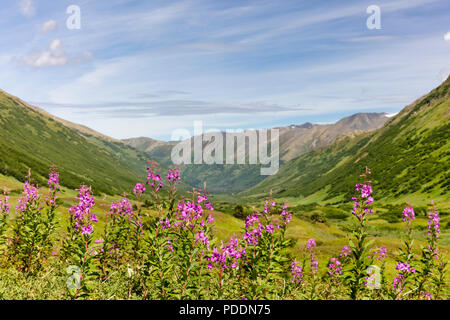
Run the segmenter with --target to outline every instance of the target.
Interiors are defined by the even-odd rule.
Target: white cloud
[[[450,41],[450,31],[448,32],[444,35],[444,40],[446,41]]]
[[[92,54],[88,51],[83,52],[78,56],[67,56],[60,39],[56,39],[51,42],[49,48],[43,51],[34,51],[21,58],[20,61],[25,64],[32,67],[39,68],[57,66],[61,66],[66,65],[70,63],[81,63],[88,60],[92,59]]]
[[[28,18],[30,18],[34,16],[35,14],[35,8],[33,0],[22,0],[19,5],[20,5],[20,10],[23,15]]]
[[[45,33],[55,30],[58,24],[57,25],[57,21],[50,19],[52,20],[47,21],[42,25],[41,30],[44,34]]]
[[[62,43],[60,39],[56,39],[51,42],[50,46],[47,50],[39,52],[30,53],[30,54],[24,57],[23,62],[27,65],[38,68],[43,67],[63,65],[67,64],[69,60],[66,56],[62,46]]]

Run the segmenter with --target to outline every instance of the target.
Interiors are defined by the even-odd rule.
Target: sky
[[[328,123],[358,112],[384,112],[393,114],[440,84],[450,73],[450,2],[446,0],[305,0],[150,0],[146,1],[128,0],[20,0],[14,1],[0,0],[0,88],[59,117],[78,123],[115,138],[148,137],[169,141],[175,129],[186,129],[192,132],[194,121],[203,121],[204,128],[217,130],[267,128],[307,122]],[[368,28],[373,11],[366,11],[371,4],[380,8],[380,28]],[[79,9],[79,26],[77,20],[73,6]]]

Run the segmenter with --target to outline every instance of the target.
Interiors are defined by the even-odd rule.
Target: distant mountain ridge
[[[353,136],[380,128],[385,123],[389,120],[385,113],[357,113],[331,124],[319,124],[305,123],[301,125],[292,125],[284,127],[276,127],[279,131],[280,159],[282,164],[313,150],[329,145],[338,139],[345,136]],[[204,182],[209,186],[209,190],[222,193],[240,192],[255,185],[267,177],[260,175],[260,165],[217,164],[211,165],[201,164],[203,165],[182,165],[183,176],[190,185],[197,187],[202,187]],[[167,165],[171,163],[170,155],[172,147],[177,142],[163,142],[149,138],[142,137],[123,140],[128,144],[142,151],[146,151],[155,159]]]

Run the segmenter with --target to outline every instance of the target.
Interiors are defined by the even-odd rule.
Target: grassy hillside
[[[74,125],[49,115],[37,108],[30,106],[19,99],[0,90],[0,147],[2,151],[0,158],[0,173],[6,176],[11,176],[23,182],[29,168],[39,183],[43,184],[48,173],[49,167],[54,165],[60,170],[62,178],[61,183],[68,188],[77,188],[83,182],[93,186],[95,191],[99,193],[117,194],[125,191],[130,192],[133,185],[144,178],[147,155],[121,142],[102,136],[89,129]]]
[[[272,189],[276,195],[284,197],[294,197],[312,201],[338,202],[350,199],[353,191],[352,187],[357,181],[356,173],[366,166],[372,169],[374,182],[377,192],[374,197],[390,203],[397,203],[413,201],[420,204],[428,203],[432,199],[448,206],[450,201],[450,78],[440,86],[427,95],[405,108],[382,128],[373,133],[361,135],[354,138],[345,138],[328,147],[304,155],[287,163],[277,174],[265,180],[258,185],[247,191],[242,195],[262,195]]]

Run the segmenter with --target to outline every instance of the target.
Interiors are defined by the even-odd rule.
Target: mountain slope
[[[327,146],[343,136],[353,136],[379,128],[389,119],[384,113],[359,113],[342,119],[334,124],[316,124],[306,123],[302,125],[293,125],[285,127],[279,127],[280,163],[281,164],[310,151],[322,147]],[[214,192],[227,193],[239,192],[252,187],[266,178],[260,174],[260,165],[236,164],[225,165],[215,164],[211,165],[204,164],[200,165],[182,165],[183,178],[189,184],[196,187],[202,187],[205,181],[209,190]],[[155,159],[167,165],[171,164],[170,153],[174,142],[163,142],[143,137],[124,140],[128,144],[140,150],[147,151]],[[224,154],[226,154],[224,137]],[[249,151],[244,151],[247,157]]]
[[[341,140],[330,146],[304,155],[289,162],[276,174],[243,194],[247,195],[267,193],[271,188],[277,196],[295,197],[306,197],[329,201],[349,200],[353,191],[352,186],[357,182],[358,174],[366,165],[372,170],[372,178],[377,191],[375,197],[389,201],[407,201],[411,198],[425,200],[431,198],[449,203],[450,196],[450,77],[443,84],[431,92],[405,108],[398,114],[387,122],[384,127],[372,133],[359,136],[352,139],[348,138]]]
[[[308,123],[298,126],[293,125],[279,128],[280,132],[280,142],[281,160],[288,161],[293,159],[305,153],[331,144],[342,136],[358,134],[364,131],[370,131],[381,128],[389,119],[384,113],[358,113],[344,118],[332,124],[314,124]]]
[[[147,155],[119,141],[102,135],[92,130],[55,117],[36,107],[31,106],[19,99],[0,90],[0,147],[2,151],[0,155],[0,172],[5,175],[12,176],[21,181],[23,181],[29,167],[33,175],[41,185],[45,182],[49,167],[54,165],[61,171],[61,184],[69,188],[77,188],[83,182],[94,187],[95,192],[100,193],[118,194],[125,191],[131,192],[133,184],[144,178]]]

